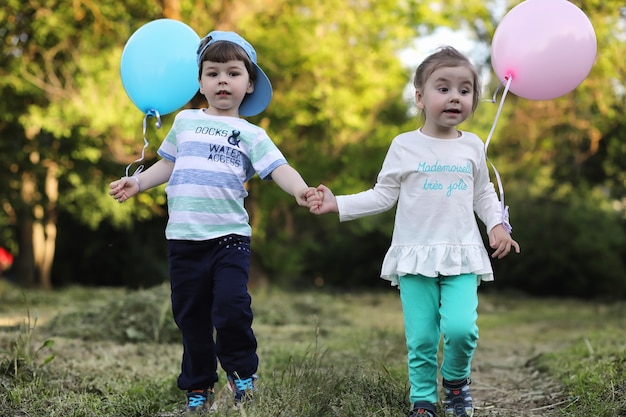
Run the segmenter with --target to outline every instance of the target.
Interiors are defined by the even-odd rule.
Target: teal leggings
[[[441,367],[441,376],[448,381],[458,381],[469,377],[471,362],[478,341],[477,312],[478,297],[477,292],[478,286],[477,277],[473,274],[432,278],[419,275],[408,275],[400,277],[399,286],[404,318],[406,341],[408,352],[408,369],[410,385],[410,402],[424,401],[437,404],[437,386],[438,351],[441,334],[443,334],[443,359]]]

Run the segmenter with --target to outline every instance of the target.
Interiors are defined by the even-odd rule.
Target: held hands
[[[516,241],[512,239],[511,235],[505,229],[502,224],[499,224],[493,227],[489,233],[489,243],[491,248],[495,249],[494,253],[492,254],[492,258],[496,258],[500,259],[504,257],[509,254],[511,247],[514,247],[516,253],[520,253],[520,246]]]
[[[130,198],[136,194],[140,191],[139,184],[139,180],[135,177],[123,177],[118,180],[111,182],[109,185],[110,190],[109,193],[114,199],[120,203],[122,203]]]
[[[317,190],[313,187],[308,187],[303,189],[299,192],[295,194],[296,201],[299,206],[308,207],[310,207],[309,199],[310,197],[315,195]]]
[[[338,208],[336,198],[330,189],[321,184],[311,192],[307,193],[307,205],[311,213],[319,215],[332,212],[338,212]]]

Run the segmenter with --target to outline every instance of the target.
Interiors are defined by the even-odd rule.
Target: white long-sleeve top
[[[409,274],[433,277],[457,275],[467,273],[477,274],[479,281],[493,281],[493,273],[489,256],[483,243],[474,212],[485,224],[488,231],[502,222],[502,209],[493,185],[490,181],[483,141],[473,133],[463,131],[458,139],[440,139],[424,135],[420,130],[401,133],[392,141],[376,183],[372,189],[351,195],[336,196],[340,221],[346,221],[387,211],[397,204],[395,223],[391,245],[383,261],[381,278],[391,281],[391,285],[398,285],[398,277]]]

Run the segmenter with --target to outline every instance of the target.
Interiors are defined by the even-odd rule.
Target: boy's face
[[[209,114],[235,117],[239,117],[239,108],[246,95],[253,92],[254,88],[244,64],[243,61],[232,60],[225,63],[206,61],[202,62],[202,69],[199,81],[200,85],[200,91],[206,98],[209,104],[207,111]]]
[[[443,67],[436,70],[428,77],[422,89],[416,90],[416,103],[418,108],[424,112],[425,122],[422,131],[429,136],[445,138],[458,138],[457,126],[469,117],[472,111],[474,91],[473,73],[469,68],[462,66],[455,67]]]

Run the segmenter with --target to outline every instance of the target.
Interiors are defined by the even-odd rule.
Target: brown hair
[[[242,47],[232,42],[226,41],[217,41],[206,48],[199,60],[199,78],[201,77],[202,71],[202,63],[205,61],[209,61],[223,63],[234,60],[243,62],[250,77],[250,81],[254,84],[257,77],[256,69],[250,58]],[[203,39],[196,53],[198,53],[204,48],[207,43],[212,41],[212,37],[208,37]]]
[[[445,46],[440,48],[434,53],[429,56],[420,64],[416,70],[413,83],[415,88],[422,90],[425,83],[428,78],[435,71],[440,68],[447,67],[455,67],[462,66],[470,69],[473,75],[473,95],[472,112],[475,110],[480,100],[481,85],[477,70],[467,57],[451,46]]]

